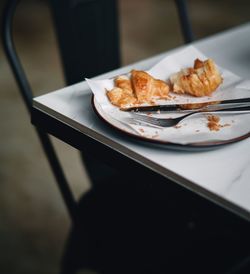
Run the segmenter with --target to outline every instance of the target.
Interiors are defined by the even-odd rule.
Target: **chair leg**
[[[61,270],[60,274],[76,274],[77,272],[77,270],[72,268],[63,267]]]
[[[92,184],[94,186],[96,186],[99,182],[108,181],[115,178],[116,177],[118,178],[119,175],[118,171],[111,167],[107,166],[107,165],[102,163],[96,159],[82,152],[80,152],[81,158],[84,166],[85,166]],[[98,173],[97,171],[98,169]]]
[[[64,255],[63,256],[61,264],[60,274],[76,274],[79,269],[77,267],[71,260],[72,259],[68,258],[71,252],[70,248],[69,250],[68,242],[66,245],[66,251]]]
[[[239,274],[250,273],[250,255],[249,255],[244,258],[237,264],[231,269],[227,272],[225,273],[228,274]]]

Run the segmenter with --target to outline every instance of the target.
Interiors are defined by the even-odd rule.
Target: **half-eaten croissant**
[[[172,91],[176,93],[183,94],[189,94],[198,97],[211,95],[218,87],[222,82],[223,80],[213,60],[209,59],[204,61],[197,59],[194,62],[193,68],[189,68],[183,69],[181,71],[174,74],[170,77],[170,81],[172,85]]]

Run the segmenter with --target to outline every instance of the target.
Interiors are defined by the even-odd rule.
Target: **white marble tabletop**
[[[61,121],[104,144],[179,184],[180,184],[247,219],[250,221],[250,138],[213,150],[195,152],[179,151],[170,150],[163,147],[160,148],[150,144],[146,144],[127,136],[123,136],[118,134],[113,130],[104,125],[102,121],[97,117],[93,110],[90,102],[91,98],[91,92],[85,81],[77,84],[34,98],[34,107]],[[245,78],[250,78],[250,23],[238,27],[199,41],[195,42],[194,45],[208,56],[214,59],[220,65]],[[101,76],[99,78],[105,78],[125,72],[131,69],[147,69],[157,62],[164,56],[174,51],[170,51],[117,70]]]

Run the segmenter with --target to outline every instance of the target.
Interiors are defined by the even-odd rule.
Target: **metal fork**
[[[222,109],[211,111],[196,111],[190,112],[184,115],[174,118],[160,118],[152,117],[148,115],[144,115],[136,113],[135,112],[131,113],[131,118],[135,120],[143,122],[147,124],[149,124],[160,127],[171,127],[175,126],[180,122],[186,118],[192,115],[200,113],[206,113],[219,112],[228,111],[232,112],[237,111],[244,111],[250,113],[250,109],[248,105],[247,107],[244,107],[232,109],[230,110],[226,109]]]
[[[134,120],[140,121],[145,123],[160,127],[172,127],[176,125],[181,121],[191,115],[198,113],[198,111],[194,112],[191,112],[189,113],[176,118],[158,118],[140,114],[136,113],[131,113],[131,118]]]

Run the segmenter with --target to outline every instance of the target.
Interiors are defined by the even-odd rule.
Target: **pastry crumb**
[[[220,121],[220,117],[216,115],[208,115],[207,118],[208,121],[207,125],[211,132],[212,131],[218,131],[222,128],[231,126],[231,124],[227,123],[223,125],[219,123]]]
[[[220,130],[220,126],[219,122],[220,120],[219,116],[213,115],[208,115],[207,118],[208,122],[207,125],[211,132],[212,131],[218,131]]]
[[[173,127],[177,129],[183,127],[180,125],[176,125]]]

